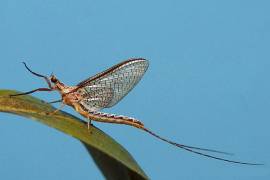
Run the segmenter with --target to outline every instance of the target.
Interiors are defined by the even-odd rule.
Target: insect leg
[[[65,105],[63,102],[60,107],[57,109],[51,112],[47,113],[47,115],[50,115],[48,116],[52,115],[56,113],[62,109],[63,109],[63,108]]]
[[[18,96],[30,94],[38,91],[53,91],[53,89],[47,88],[37,88],[39,89],[34,89],[34,90],[22,93],[21,93],[10,95],[10,97]]]
[[[63,101],[61,98],[60,100],[57,100],[53,101],[47,103],[49,104],[58,103]]]
[[[88,118],[87,126],[89,130],[90,129],[90,125],[92,125],[91,121],[92,120]]]

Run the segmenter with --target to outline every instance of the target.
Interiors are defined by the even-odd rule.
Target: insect
[[[34,75],[43,78],[46,82],[49,88],[39,88],[28,92],[11,95],[11,97],[29,94],[39,91],[58,91],[62,97],[61,100],[54,101],[50,103],[62,102],[61,107],[53,112],[49,113],[48,115],[55,113],[61,109],[66,105],[73,107],[76,111],[88,120],[88,129],[90,128],[91,120],[108,123],[124,124],[132,126],[142,130],[165,142],[190,152],[214,159],[233,163],[251,165],[261,165],[261,164],[236,161],[222,158],[207,154],[202,152],[229,154],[225,152],[209,149],[179,144],[164,138],[146,128],[142,122],[134,118],[100,112],[104,108],[108,108],[113,106],[119,102],[122,98],[126,96],[141,79],[145,72],[147,71],[149,64],[147,60],[142,58],[134,58],[122,62],[100,73],[81,82],[75,86],[67,86],[59,80],[53,75],[48,77],[34,72],[24,63],[26,69]]]

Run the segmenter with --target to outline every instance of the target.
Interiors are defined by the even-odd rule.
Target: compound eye
[[[57,80],[55,76],[52,76],[51,78],[51,82],[54,83],[58,82],[57,81]]]

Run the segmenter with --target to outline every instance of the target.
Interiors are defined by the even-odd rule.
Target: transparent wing
[[[98,87],[90,86],[92,87],[85,86],[87,87],[82,88],[78,91],[81,91],[78,93],[82,94],[83,100],[80,101],[80,104],[89,111],[94,112],[104,108],[107,107],[112,100],[113,98],[113,91],[111,88],[103,87]]]
[[[147,69],[149,64],[147,60],[143,59],[130,59],[114,66],[105,71],[98,74],[90,78],[83,81],[77,85],[79,87],[78,91],[81,93],[84,98],[80,103],[89,110],[94,111],[101,110],[99,109],[110,107],[116,104],[126,95],[127,95],[140,80]]]

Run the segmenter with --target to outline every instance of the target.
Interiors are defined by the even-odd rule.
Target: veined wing
[[[147,60],[141,58],[137,59],[130,59],[116,65],[92,77],[81,82],[77,86],[79,87],[78,91],[82,93],[84,98],[80,103],[90,110],[95,111],[105,108],[110,107],[118,103],[123,97],[129,93],[140,80],[147,69],[149,64]]]

